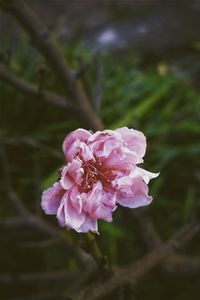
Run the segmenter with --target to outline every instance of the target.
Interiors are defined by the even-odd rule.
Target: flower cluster
[[[114,130],[106,130],[93,133],[83,129],[78,129],[67,136],[63,143],[63,150],[68,164],[61,169],[61,179],[48,189],[43,192],[42,199],[42,207],[46,214],[56,214],[61,226],[74,229],[78,232],[86,232],[90,231],[98,233],[97,220],[102,219],[108,222],[112,222],[112,214],[119,204],[126,207],[135,208],[147,205],[153,200],[148,194],[148,186],[149,180],[158,176],[158,174],[149,172],[137,166],[138,164],[142,163],[146,148],[146,139],[143,133],[136,130],[124,127]]]

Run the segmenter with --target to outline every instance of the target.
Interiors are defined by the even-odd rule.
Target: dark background
[[[154,198],[152,204],[144,210],[155,226],[161,238],[165,240],[190,220],[198,212],[200,176],[200,84],[200,1],[125,1],[121,0],[105,1],[57,1],[53,0],[35,1],[26,1],[47,25],[53,36],[59,40],[61,47],[75,71],[87,65],[85,88],[95,108],[107,127],[112,129],[127,126],[143,131],[147,137],[148,145],[144,168],[154,172],[160,171],[160,176],[150,184],[150,193]],[[64,138],[68,133],[85,125],[68,109],[64,109],[24,94],[0,78],[0,140],[6,154],[7,164],[13,188],[31,212],[42,217],[57,229],[58,225],[54,217],[44,216],[40,206],[42,190],[52,185],[57,177],[57,170],[65,163],[61,151],[61,145]],[[5,175],[2,170],[0,201],[0,299],[63,299],[61,292],[69,288],[77,279],[78,269],[74,259],[58,244],[49,236],[30,226],[21,225],[15,220],[16,212],[6,196],[4,183]],[[29,38],[11,16],[1,10],[0,47],[1,62],[5,64],[18,76],[46,90],[64,94],[63,88],[48,65],[30,42]],[[178,267],[169,272],[156,267],[142,279],[134,290],[135,299],[192,300],[199,299],[200,287],[199,256],[200,237],[196,236],[193,240],[180,249],[179,254],[193,257],[194,268],[187,271]],[[120,207],[114,215],[113,223],[100,222],[100,234],[98,242],[103,251],[108,254],[114,266],[128,265],[144,255],[147,250],[141,239],[132,211]],[[77,246],[83,235],[61,229]],[[43,272],[55,274],[54,279],[44,279]],[[103,299],[122,299],[114,293]],[[20,280],[22,274],[28,279]],[[35,279],[25,275],[36,275]]]

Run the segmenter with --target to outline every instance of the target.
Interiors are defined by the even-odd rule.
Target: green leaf
[[[41,190],[44,190],[52,186],[58,179],[58,174],[56,170],[55,171],[45,178],[41,184]]]
[[[107,233],[114,238],[114,239],[119,238],[125,237],[126,233],[120,228],[115,224],[114,223],[110,223],[102,222],[101,225],[102,232],[103,231]]]
[[[158,103],[169,90],[172,87],[173,83],[172,79],[171,78],[166,81],[165,81],[163,85],[159,88],[150,96],[145,99],[128,112],[124,118],[118,121],[112,125],[111,124],[110,129],[120,128],[121,127],[129,125],[133,120],[134,118],[139,119],[143,117],[144,117],[145,114],[150,111],[155,104]]]

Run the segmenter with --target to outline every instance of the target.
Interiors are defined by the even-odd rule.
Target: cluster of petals
[[[148,186],[149,180],[158,176],[158,174],[149,172],[141,168],[137,165],[142,163],[146,148],[146,139],[143,133],[136,130],[125,127],[114,130],[110,130],[98,131],[95,133],[82,129],[78,129],[74,131],[66,137],[63,143],[63,150],[67,163],[61,170],[61,179],[51,187],[44,191],[42,197],[42,207],[46,214],[51,214],[56,215],[60,225],[81,232],[90,232],[98,233],[97,219],[102,219],[108,222],[112,222],[112,215],[118,205],[131,208],[135,208],[147,205],[152,201],[152,197],[148,195]]]

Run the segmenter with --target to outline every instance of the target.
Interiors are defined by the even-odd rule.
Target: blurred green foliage
[[[147,208],[164,240],[178,228],[188,221],[195,213],[199,197],[200,163],[200,93],[193,85],[193,75],[199,76],[200,67],[192,71],[194,66],[185,70],[181,70],[181,58],[177,58],[175,62],[162,61],[152,64],[142,64],[142,58],[132,50],[126,53],[94,54],[83,48],[75,42],[70,48],[62,47],[74,69],[80,68],[80,61],[76,58],[81,56],[83,61],[89,64],[87,73],[91,94],[95,98],[97,79],[102,81],[102,100],[100,113],[107,128],[113,129],[118,127],[127,126],[143,131],[147,137],[148,145],[144,167],[153,172],[160,172],[160,176],[150,184],[150,193],[154,198],[154,202]],[[21,136],[25,136],[45,144],[59,151],[64,137],[70,132],[83,125],[71,112],[24,95],[9,85],[0,81],[1,97],[1,126],[0,131],[1,137],[17,139]],[[32,210],[40,211],[40,197],[42,190],[50,186],[58,178],[57,171],[65,162],[52,157],[46,152],[33,149],[28,145],[6,145],[10,163],[10,169],[14,186],[26,205]],[[127,264],[139,257],[145,252],[134,229],[128,209],[120,208],[114,215],[113,223],[100,222],[100,235],[98,240],[104,252],[108,252],[114,263]],[[38,53],[29,46],[25,39],[11,56],[9,62],[11,69],[18,75],[26,80],[38,85],[42,82],[43,88],[63,94],[63,88]],[[38,268],[43,270],[63,268],[63,258],[67,268],[75,268],[73,260],[69,258],[65,254],[59,255],[57,248],[50,248],[40,254]],[[9,203],[2,201],[0,205],[1,219],[14,216],[15,212]],[[99,75],[96,69],[94,57],[100,62],[103,72]],[[191,253],[196,253],[197,240],[190,248]],[[15,240],[29,239],[25,233],[24,236],[16,236]],[[80,237],[77,233],[65,231],[76,239]],[[54,217],[44,217],[57,225]],[[32,265],[26,258],[25,262],[31,270]],[[37,238],[33,234],[32,239]]]

